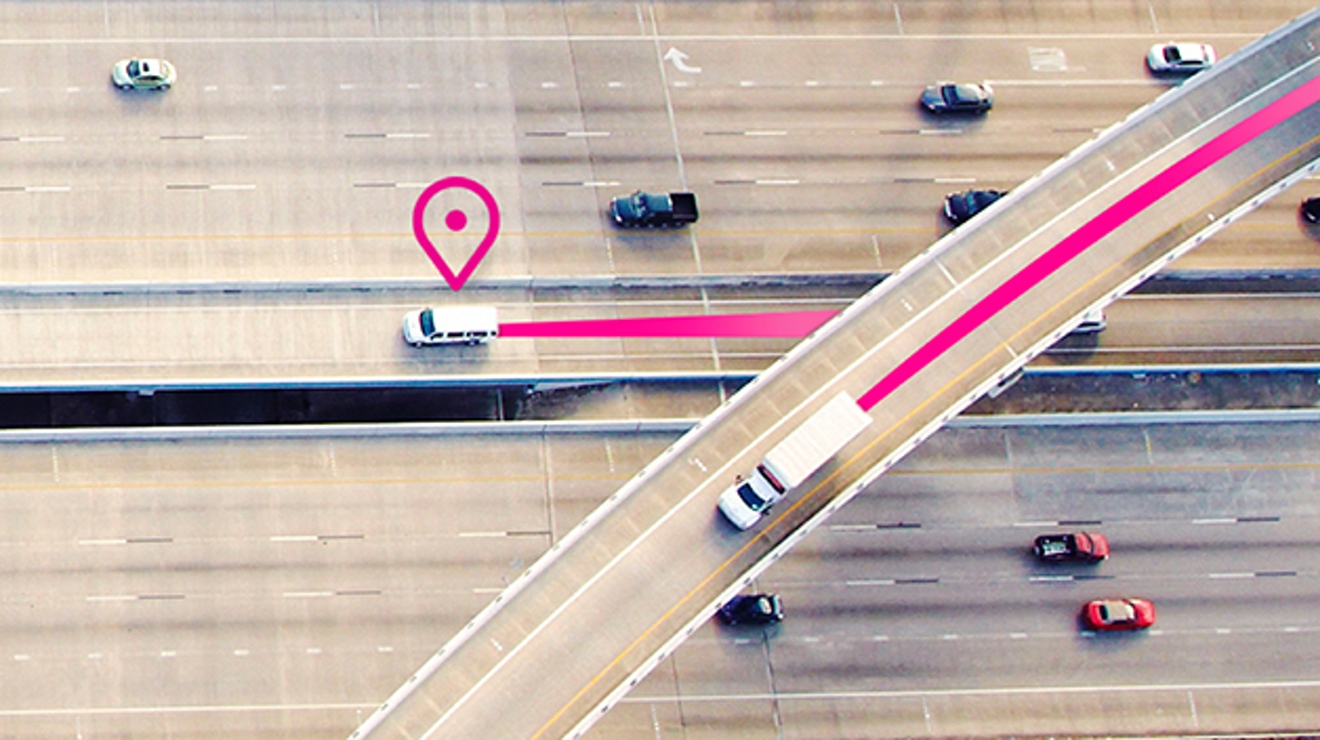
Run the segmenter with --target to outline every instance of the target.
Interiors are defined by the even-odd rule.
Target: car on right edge
[[[1320,196],[1311,196],[1302,201],[1299,211],[1303,219],[1310,224],[1320,224]]]

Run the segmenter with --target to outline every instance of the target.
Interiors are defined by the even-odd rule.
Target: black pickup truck
[[[623,228],[676,228],[696,222],[698,218],[698,211],[695,194],[690,192],[677,192],[654,194],[638,190],[630,195],[615,197],[610,204],[610,213],[616,224]]]

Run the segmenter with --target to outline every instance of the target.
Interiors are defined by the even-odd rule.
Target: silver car
[[[167,90],[176,80],[177,74],[173,65],[162,59],[126,59],[115,63],[112,72],[112,81],[121,90]]]
[[[1213,47],[1207,44],[1195,43],[1170,43],[1153,45],[1147,55],[1147,65],[1152,72],[1157,74],[1174,73],[1190,74],[1210,67],[1216,63],[1218,57]]]

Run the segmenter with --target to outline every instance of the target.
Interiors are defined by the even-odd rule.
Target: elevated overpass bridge
[[[580,736],[723,602],[844,503],[980,395],[1006,379],[1068,331],[1087,309],[1105,304],[1320,165],[1320,11],[1312,11],[1157,99],[1029,180],[974,221],[950,233],[809,338],[660,456],[563,538],[444,646],[355,732],[352,738],[574,738]],[[751,532],[737,532],[715,512],[719,493],[840,390],[849,392],[874,418],[872,425]]]

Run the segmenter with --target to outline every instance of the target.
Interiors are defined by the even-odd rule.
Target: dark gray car
[[[993,190],[970,190],[968,191],[948,194],[945,199],[944,214],[951,223],[959,224],[971,218],[1004,196],[1007,191]]]
[[[932,113],[955,113],[959,112],[978,114],[990,110],[993,106],[993,89],[986,83],[963,83],[941,82],[926,88],[920,99],[921,105]]]

